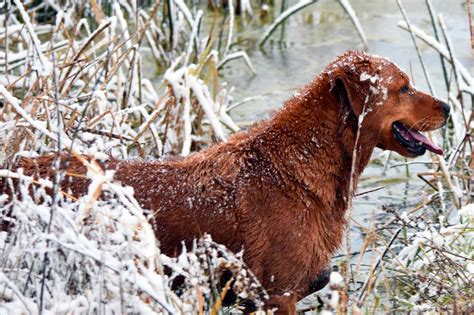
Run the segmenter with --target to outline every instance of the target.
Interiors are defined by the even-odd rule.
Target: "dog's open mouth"
[[[417,131],[409,128],[400,122],[395,122],[392,126],[392,131],[394,135],[397,140],[406,150],[415,155],[422,155],[428,150],[436,154],[443,155],[443,150],[438,146],[429,140],[428,138]]]

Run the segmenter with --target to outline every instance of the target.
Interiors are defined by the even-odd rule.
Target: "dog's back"
[[[336,249],[340,245],[345,224],[345,211],[349,204],[359,176],[367,164],[375,147],[392,150],[408,157],[422,155],[427,149],[440,155],[443,151],[419,132],[438,128],[445,124],[449,113],[448,105],[412,87],[407,76],[394,64],[383,58],[350,51],[335,60],[296,96],[286,102],[284,108],[268,121],[260,123],[250,130],[236,134],[226,143],[219,144],[185,159],[149,162],[137,161],[124,162],[111,160],[102,166],[115,170],[115,179],[134,188],[136,198],[143,208],[153,211],[151,221],[163,251],[171,256],[180,251],[182,241],[188,242],[205,233],[211,234],[214,240],[225,245],[234,251],[244,250],[244,260],[271,295],[266,308],[277,307],[281,313],[296,313],[296,300],[310,293]],[[61,187],[75,195],[87,193],[88,179],[73,173],[85,174],[86,170],[80,161],[65,157],[64,167],[68,173]],[[51,167],[54,156],[19,163],[14,167],[24,166],[26,175],[38,174],[51,177]]]

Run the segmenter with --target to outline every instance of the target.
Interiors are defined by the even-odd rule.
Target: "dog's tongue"
[[[418,132],[410,129],[408,129],[408,131],[413,138],[417,141],[421,142],[423,147],[432,152],[439,155],[443,155],[443,150],[438,146],[432,142],[425,136]]]

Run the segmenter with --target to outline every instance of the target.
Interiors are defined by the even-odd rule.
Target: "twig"
[[[219,62],[218,69],[221,69],[224,65],[230,61],[235,59],[242,58],[245,62],[250,71],[255,75],[257,73],[250,60],[246,52],[242,51],[237,51],[239,52],[232,53],[225,56],[223,60]]]
[[[402,229],[402,227],[400,227],[395,233],[390,240],[385,249],[383,253],[379,256],[372,272],[373,272],[372,275],[377,270],[381,263],[383,259],[398,236],[398,235]],[[363,302],[364,302],[366,289],[371,282],[376,281],[370,276],[368,276],[362,287],[359,297],[358,306],[361,307]]]
[[[166,0],[167,8],[167,16],[169,24],[169,48],[170,50],[173,49],[174,45],[174,24],[172,11],[173,5],[173,1],[169,0]]]
[[[381,190],[386,188],[388,186],[380,186],[382,187],[378,187],[374,189],[370,190],[355,194],[354,197],[358,197],[364,195],[374,192]]]
[[[263,47],[269,38],[278,27],[279,26],[291,16],[299,11],[312,4],[317,2],[319,0],[303,0],[291,7],[281,14],[278,17],[267,29],[262,36],[260,41],[259,44],[260,47]]]
[[[462,65],[460,61],[456,59],[452,60],[449,53],[448,49],[435,39],[431,36],[426,33],[413,25],[410,26],[415,36],[420,39],[428,45],[442,54],[443,57],[451,63],[456,63],[456,64],[463,79],[470,85],[473,80],[468,70]],[[398,26],[404,30],[408,30],[407,24],[403,22],[399,22]],[[472,93],[472,91],[466,91]]]
[[[4,74],[6,79],[7,84],[10,84],[9,77],[8,61],[9,59],[9,43],[8,28],[9,24],[10,8],[10,1],[5,1],[4,4],[4,9],[5,17],[4,21],[5,37],[5,62],[4,66],[5,70]]]
[[[436,94],[431,81],[428,71],[421,55],[421,53],[418,46],[411,23],[409,21],[404,8],[401,2],[401,0],[397,0],[397,3],[399,7],[407,26],[410,34],[416,51],[426,79],[430,92],[433,96],[436,96]]]
[[[72,65],[75,65],[79,58],[93,40],[106,29],[111,25],[111,23],[110,19],[102,23],[97,30],[94,31],[86,40],[73,57],[70,63],[69,64],[71,65],[64,76],[64,79],[68,77],[70,72],[72,69]],[[59,89],[64,92],[64,90],[68,90],[69,89],[64,89],[64,86],[67,80],[63,80],[60,85]]]
[[[431,21],[435,37],[437,41],[439,41],[438,30],[436,26],[434,9],[431,0],[425,0],[430,16]],[[438,52],[439,54],[441,65],[442,65],[443,75],[445,81],[446,89],[449,90],[449,85],[448,74],[446,66],[445,61],[441,53]]]
[[[454,49],[451,42],[450,38],[447,33],[446,26],[442,15],[440,14],[438,17],[439,24],[448,49],[449,55],[451,60],[455,60]],[[453,61],[452,65],[454,70],[454,75],[456,84],[459,91],[461,91],[461,80],[460,82],[461,77],[457,65]],[[461,112],[463,117],[464,122],[468,122],[467,121],[466,115],[464,110],[464,106],[460,106],[462,110]],[[462,97],[460,100],[461,104],[462,105]]]
[[[364,50],[368,51],[368,42],[365,34],[357,16],[350,3],[349,0],[338,0],[339,4],[342,6],[345,11],[349,16],[363,44],[364,48]]]
[[[229,21],[229,27],[226,45],[224,50],[223,57],[226,58],[229,52],[232,39],[234,24],[234,13],[233,1],[228,1]]]
[[[41,64],[42,68],[42,75],[49,74],[50,70],[50,64],[45,57],[40,49],[41,45],[39,40],[34,30],[30,20],[29,16],[26,12],[22,3],[18,0],[13,0],[19,11],[25,24],[29,34],[32,41],[33,46],[37,54]]]
[[[30,306],[24,298],[22,293],[21,292],[13,282],[9,280],[7,276],[1,271],[0,272],[0,283],[5,283],[14,293],[19,299],[22,303],[29,314],[34,314],[37,312],[36,311],[31,309]]]
[[[41,124],[35,120],[33,120],[29,114],[22,108],[17,98],[13,96],[6,90],[4,86],[0,85],[0,92],[8,103],[12,106],[19,115],[29,123],[32,127],[45,134],[50,138],[57,142],[58,141],[57,136],[47,129]],[[70,147],[71,143],[68,139],[64,138],[65,146]]]

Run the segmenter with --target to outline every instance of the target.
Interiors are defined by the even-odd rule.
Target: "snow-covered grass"
[[[239,129],[226,112],[232,97],[218,75],[220,65],[240,57],[253,69],[246,52],[230,50],[234,24],[223,24],[219,30],[203,30],[201,9],[190,8],[182,1],[150,3],[146,8],[136,7],[136,0],[110,2],[77,1],[63,8],[53,0],[39,4],[16,1],[0,17],[0,34],[6,49],[0,53],[0,136],[2,147],[0,160],[4,167],[17,158],[66,151],[76,156],[89,155],[101,162],[111,156],[122,159],[137,158],[159,158],[166,154],[186,155],[216,141],[225,141],[229,133]],[[10,201],[5,194],[0,199],[1,228],[7,227],[0,235],[0,313],[180,313],[195,314],[205,312],[216,313],[221,307],[222,294],[229,288],[217,281],[224,270],[233,270],[234,293],[257,302],[265,294],[240,257],[212,241],[208,236],[196,241],[192,250],[184,251],[177,259],[160,255],[158,243],[144,211],[133,197],[133,191],[114,182],[112,172],[104,172],[97,163],[84,161],[91,181],[88,195],[75,199],[57,188],[58,177],[51,181],[38,180],[5,170],[0,171],[1,180],[20,180],[19,193]],[[219,49],[219,32],[228,34],[225,48]],[[161,84],[151,81],[162,76]]]
[[[232,41],[236,36],[234,6],[229,7],[228,23],[211,20],[212,27],[203,24],[204,12],[184,1],[149,2],[146,8],[137,7],[137,1],[77,1],[63,9],[54,0],[38,4],[13,1],[6,13],[0,16],[0,37],[6,48],[0,52],[0,141],[2,145],[0,160],[7,164],[20,156],[33,156],[60,151],[90,155],[101,161],[111,155],[117,158],[159,158],[166,154],[186,155],[210,145],[214,140],[223,141],[238,127],[228,114],[232,99],[231,91],[219,75],[220,68],[228,62],[245,62],[251,72],[255,71],[246,52],[233,50]],[[2,220],[11,210],[15,221],[7,232],[0,232],[0,312],[21,313],[131,313],[216,313],[221,306],[221,297],[228,287],[215,281],[225,268],[236,271],[236,294],[259,301],[264,292],[239,257],[207,238],[197,240],[193,250],[185,251],[177,258],[162,256],[144,211],[136,202],[130,190],[113,182],[113,173],[103,172],[95,163],[88,163],[88,175],[92,182],[88,195],[75,200],[60,190],[50,198],[44,189],[55,189],[55,181],[40,181],[0,169],[1,178],[22,180],[20,197],[8,202],[4,195],[0,197]],[[470,97],[474,88],[472,77],[458,60],[448,40],[444,22],[433,14],[438,33],[436,37],[405,21],[399,25],[439,52],[449,73],[446,97],[453,109],[449,126],[442,136],[445,158],[432,156],[432,170],[419,175],[429,183],[420,195],[426,196],[418,206],[400,215],[398,209],[392,209],[390,222],[374,222],[361,248],[361,259],[350,273],[348,261],[341,273],[351,277],[347,287],[338,272],[331,275],[331,297],[323,298],[324,312],[343,311],[348,304],[354,312],[382,309],[386,311],[472,311],[474,298],[473,213],[472,102]],[[301,6],[316,1],[295,1],[287,16],[281,15],[268,32]],[[369,273],[360,272],[363,256],[370,257]],[[240,11],[251,15],[250,1],[240,1]],[[34,195],[28,192],[33,182],[36,188]],[[172,285],[182,281],[179,291]],[[159,84],[152,80],[157,77],[163,78]],[[97,199],[101,193],[111,198]]]

